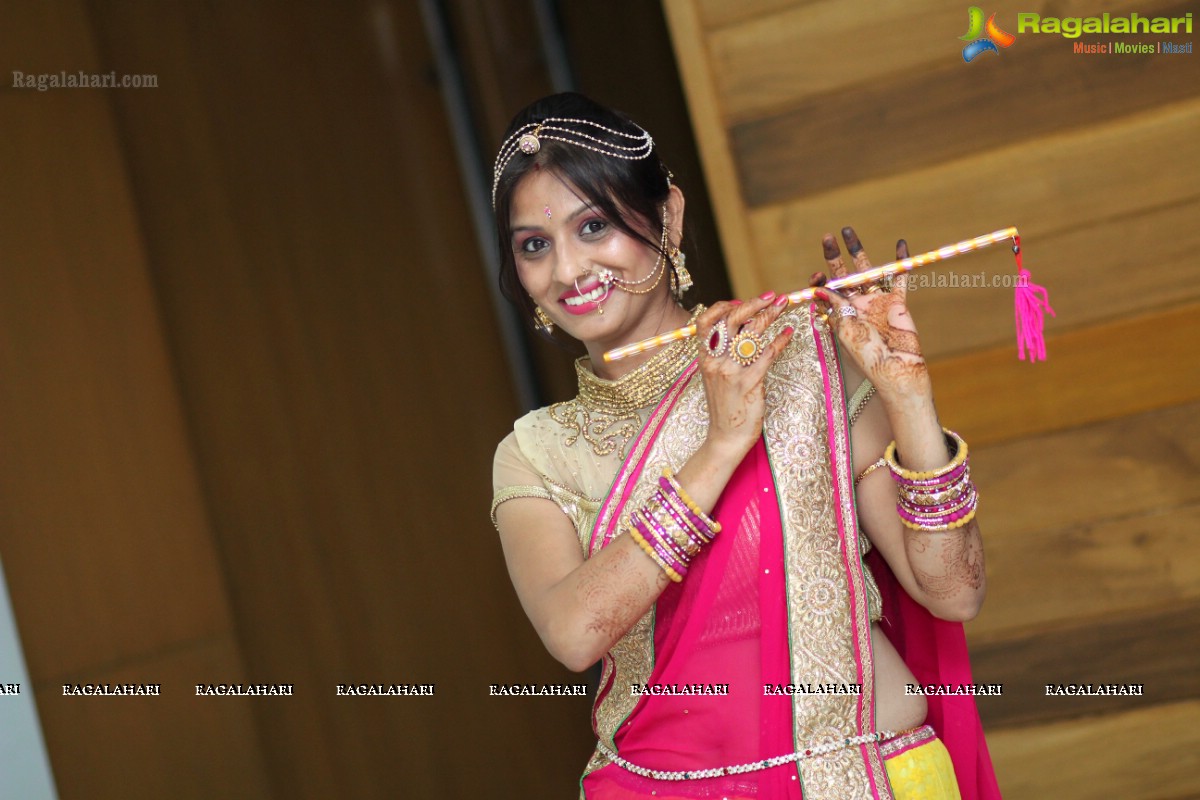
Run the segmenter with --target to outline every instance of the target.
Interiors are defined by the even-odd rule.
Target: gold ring
[[[707,341],[705,344],[708,355],[713,358],[723,356],[729,346],[729,335],[726,321],[722,319],[715,324],[711,330]]]
[[[743,366],[748,366],[754,363],[761,355],[764,348],[764,342],[760,335],[751,330],[744,330],[733,337],[729,355],[735,361]]]

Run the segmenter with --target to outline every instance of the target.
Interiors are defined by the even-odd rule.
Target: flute
[[[811,301],[817,288],[839,290],[858,287],[908,272],[916,268],[974,251],[1008,239],[1015,239],[1019,234],[1014,226],[989,233],[858,273],[828,281],[823,287],[811,287],[787,294],[788,305]],[[602,356],[607,363],[641,353],[696,335],[697,329],[695,324],[608,351]]]

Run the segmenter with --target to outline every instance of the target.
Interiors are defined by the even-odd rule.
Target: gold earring
[[[687,256],[677,247],[672,247],[668,256],[672,266],[673,276],[672,285],[673,293],[677,299],[682,298],[683,294],[693,286],[693,280],[685,265]]]
[[[553,334],[554,324],[540,307],[535,307],[535,327],[539,330],[547,334]]]

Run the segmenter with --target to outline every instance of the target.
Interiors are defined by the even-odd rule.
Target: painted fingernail
[[[759,296],[759,299],[764,300],[771,300],[776,294],[772,291],[768,291]]]
[[[852,227],[848,226],[842,229],[842,235],[847,245],[847,249],[852,256],[856,255],[863,250],[863,246]]]
[[[730,301],[729,302],[733,305],[739,305],[743,303],[741,302],[744,302],[739,299],[734,299]]]
[[[814,296],[822,301],[829,302],[829,297],[828,293],[822,290],[818,290],[814,292]]]
[[[778,296],[773,302],[773,306],[782,307],[787,305],[789,301],[787,294]]]
[[[788,325],[780,332],[784,335],[790,335],[794,333],[795,327]]]

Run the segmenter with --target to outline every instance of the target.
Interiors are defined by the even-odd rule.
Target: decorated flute
[[[865,271],[828,281],[824,288],[839,290],[853,288],[877,282],[924,266],[987,247],[1012,238],[1018,261],[1019,274],[1018,287],[1018,337],[1021,348],[1021,359],[1025,358],[1025,348],[1030,347],[1033,360],[1045,359],[1044,345],[1041,341],[1041,314],[1036,315],[1036,336],[1032,335],[1033,321],[1029,310],[1022,321],[1022,299],[1027,307],[1041,306],[1053,316],[1053,312],[1045,298],[1045,290],[1028,283],[1028,272],[1020,266],[1019,236],[1016,227],[1008,227],[997,231],[953,244]],[[648,351],[696,335],[696,325],[691,325],[608,351],[603,356],[607,363]],[[811,287],[786,294],[789,305],[811,301],[818,287]],[[1022,288],[1041,291],[1041,297],[1020,297]]]

